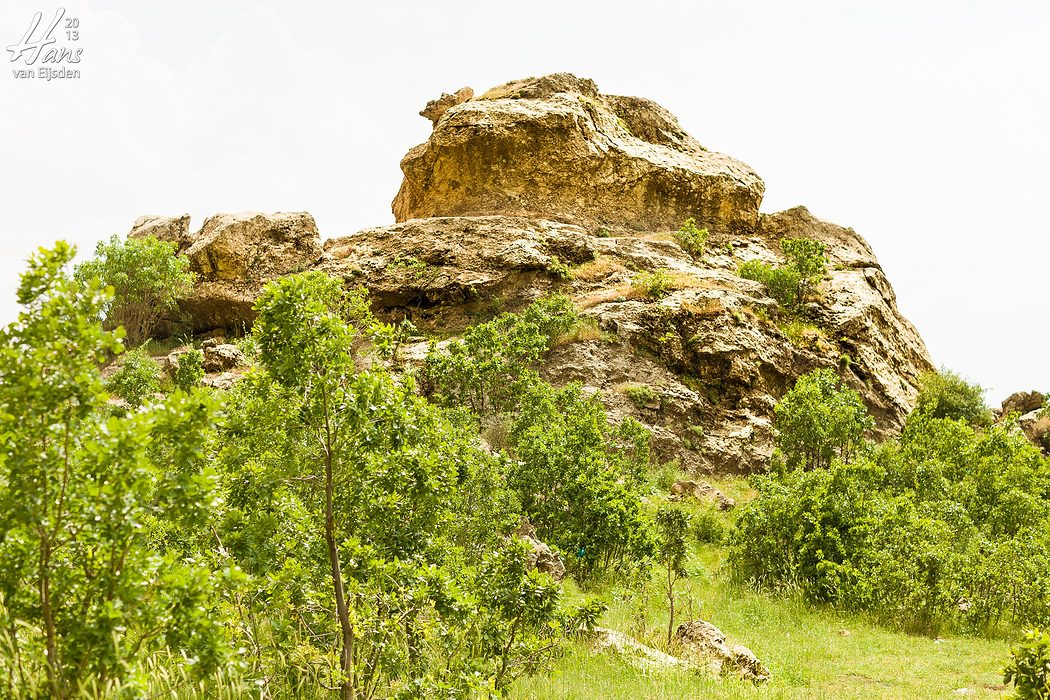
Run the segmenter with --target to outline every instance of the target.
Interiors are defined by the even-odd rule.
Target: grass
[[[1009,654],[1009,642],[979,637],[952,636],[934,638],[885,629],[869,618],[807,604],[796,595],[776,595],[743,589],[729,581],[725,565],[726,550],[723,546],[694,544],[690,556],[691,577],[681,580],[676,593],[677,623],[701,617],[725,631],[731,645],[740,644],[750,648],[772,672],[771,682],[759,687],[733,676],[716,677],[693,671],[639,667],[611,653],[593,653],[587,640],[574,642],[549,675],[521,679],[512,687],[511,699],[659,700],[677,698],[892,698],[1004,698],[1010,695],[1002,683],[1002,671]],[[657,571],[642,589],[595,583],[586,593],[606,599],[610,607],[598,624],[627,633],[644,643],[665,651],[667,603]],[[756,495],[745,479],[709,478],[705,479],[741,504]],[[689,511],[707,507],[699,502],[684,501],[679,505]],[[565,588],[569,598],[582,595],[570,581]],[[675,465],[668,464],[665,481],[679,473]],[[734,512],[717,515],[729,525]],[[653,505],[663,498],[657,485]]]

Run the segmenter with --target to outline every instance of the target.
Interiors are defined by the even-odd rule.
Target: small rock
[[[678,480],[672,485],[671,490],[670,500],[680,500],[690,497],[700,500],[709,500],[714,502],[720,511],[728,511],[735,507],[735,501],[725,495],[718,489],[705,482],[698,482],[690,480]]]
[[[420,111],[420,115],[429,119],[435,124],[445,112],[450,108],[472,99],[474,95],[473,90],[469,87],[463,87],[452,94],[444,93],[438,98],[428,102],[424,109]]]
[[[748,648],[738,645],[731,648],[726,644],[726,636],[721,630],[703,619],[681,623],[675,634],[675,639],[683,649],[683,658],[706,664],[713,670],[722,674],[730,670],[756,683],[768,681],[771,676],[770,672]]]
[[[564,577],[566,572],[564,564],[561,559],[549,546],[538,539],[534,528],[528,519],[524,519],[515,534],[530,544],[532,550],[529,555],[529,566],[542,572],[550,574],[555,580],[560,580]]]
[[[206,340],[202,345],[204,355],[203,368],[208,373],[220,372],[242,366],[246,364],[245,357],[234,344],[221,344],[217,343],[211,344],[211,340]]]

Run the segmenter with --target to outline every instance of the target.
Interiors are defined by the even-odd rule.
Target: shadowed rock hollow
[[[882,434],[897,429],[914,402],[918,374],[933,368],[920,335],[898,311],[894,293],[869,245],[853,230],[819,220],[803,207],[774,214],[760,214],[763,182],[746,164],[707,150],[681,129],[673,115],[647,99],[602,95],[592,81],[560,74],[508,83],[473,98],[468,88],[436,100],[423,111],[435,122],[430,140],[410,150],[402,162],[405,178],[393,206],[398,223],[322,241],[309,214],[245,214],[212,216],[195,235],[182,218],[144,217],[135,225],[176,241],[199,276],[198,287],[168,328],[201,332],[220,327],[236,331],[252,322],[251,304],[266,280],[298,270],[321,269],[370,290],[376,312],[391,319],[410,318],[427,333],[445,336],[556,290],[570,295],[593,329],[559,342],[540,371],[554,383],[578,381],[601,394],[614,419],[631,414],[652,429],[654,452],[663,460],[675,459],[694,472],[745,472],[764,468],[772,452],[772,407],[802,373],[831,366],[864,397]],[[783,237],[816,239],[827,245],[830,272],[807,311],[809,326],[776,321],[776,304],[759,284],[736,274],[744,261],[783,262],[779,242]],[[690,217],[712,230],[706,252],[697,259],[681,248],[670,233]],[[639,275],[660,270],[668,276],[668,294],[650,300],[632,283]],[[422,358],[426,343],[405,349],[407,358]]]

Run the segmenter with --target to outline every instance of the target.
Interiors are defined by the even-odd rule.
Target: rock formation
[[[716,673],[734,672],[756,683],[760,683],[769,680],[771,673],[748,648],[737,645],[729,647],[725,634],[711,623],[701,620],[682,623],[676,630],[674,640],[682,649],[682,657],[698,665],[706,664]]]
[[[428,141],[410,150],[402,163],[405,178],[393,206],[398,222],[322,242],[309,214],[244,214],[211,216],[197,234],[184,236],[183,252],[199,277],[196,292],[181,305],[183,327],[197,332],[218,328],[239,332],[253,321],[252,305],[263,284],[278,275],[317,268],[369,289],[376,312],[391,320],[410,318],[422,332],[446,336],[504,310],[515,311],[551,290],[568,294],[588,321],[590,330],[556,346],[539,371],[554,384],[576,381],[601,394],[614,420],[631,414],[651,429],[653,451],[659,460],[676,460],[692,472],[747,472],[766,467],[771,454],[773,406],[801,374],[819,367],[833,367],[865,400],[882,435],[898,429],[914,401],[918,375],[934,368],[917,330],[898,312],[894,292],[868,244],[855,231],[819,220],[803,207],[774,214],[760,214],[763,182],[746,164],[707,150],[682,130],[673,116],[650,100],[601,94],[593,82],[565,74],[512,82],[467,100],[464,90],[423,111],[436,123]],[[788,324],[761,285],[737,275],[744,261],[782,262],[781,238],[807,237],[827,244],[830,273],[806,311],[810,324]],[[697,257],[682,249],[669,234],[690,217],[711,231],[706,251]],[[639,276],[658,271],[665,277],[666,294],[650,299],[638,285]],[[404,347],[405,359],[422,357],[426,344]],[[157,231],[185,231],[183,224],[157,223]],[[641,385],[648,400],[636,401]]]
[[[410,150],[401,163],[405,178],[392,206],[396,219],[507,214],[562,221],[596,229],[600,226],[648,231],[678,227],[690,215],[715,230],[745,230],[754,228],[765,184],[746,164],[706,149],[684,132],[672,114],[648,100],[601,95],[594,83],[565,73],[550,76],[508,83],[444,111],[427,142]]]

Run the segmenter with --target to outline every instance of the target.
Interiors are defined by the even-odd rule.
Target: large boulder
[[[502,216],[421,219],[370,229],[324,242],[325,258],[320,269],[366,286],[378,311],[396,309],[421,323],[434,318],[444,330],[461,328],[475,312],[491,309],[496,302],[513,309],[551,290],[568,268],[593,259],[592,239],[582,228],[557,222]]]
[[[1020,391],[1012,394],[1006,399],[1002,403],[1001,415],[1004,417],[1014,413],[1021,415],[1027,414],[1040,409],[1046,404],[1046,396],[1040,392],[1036,391]]]
[[[397,221],[430,217],[505,214],[564,221],[596,230],[601,227],[652,230],[677,228],[689,216],[714,230],[751,230],[756,224],[765,184],[746,164],[705,148],[682,129],[674,116],[655,103],[641,98],[601,95],[593,82],[564,73],[508,83],[443,111],[428,141],[410,150],[401,163],[405,179],[392,205]]]
[[[262,287],[268,282],[283,275],[310,269],[319,262],[323,254],[320,238],[313,216],[305,212],[269,214],[254,213],[218,214],[208,218],[183,253],[190,261],[190,268],[197,276],[198,282],[193,293],[179,303],[180,311],[194,333],[220,328],[242,333],[256,318],[252,307]]]

